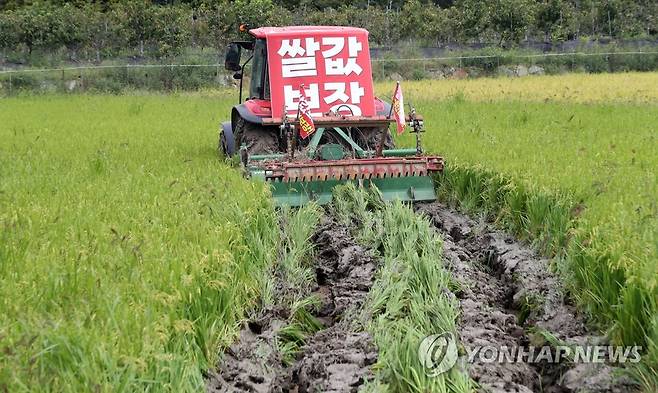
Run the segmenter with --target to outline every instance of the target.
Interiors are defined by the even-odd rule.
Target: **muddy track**
[[[275,293],[276,305],[262,311],[258,315],[251,318],[241,331],[239,339],[226,351],[218,371],[208,376],[207,392],[357,392],[359,387],[373,377],[369,367],[377,361],[377,350],[369,334],[363,331],[355,317],[363,304],[374,280],[377,264],[370,251],[357,244],[350,234],[349,229],[339,224],[331,218],[324,217],[312,240],[316,250],[314,258],[315,284],[312,288],[290,288],[276,273]],[[284,362],[277,345],[283,341],[282,331],[293,322],[289,305],[293,296],[299,300],[300,296],[316,295],[320,300],[320,306],[311,312],[322,324],[323,328],[305,339],[292,364]]]
[[[245,324],[238,339],[225,353],[219,369],[207,378],[207,392],[357,392],[362,385],[373,377],[370,367],[377,361],[377,350],[369,334],[364,331],[358,316],[375,278],[378,262],[371,251],[356,243],[347,227],[341,225],[330,217],[324,217],[312,239],[315,247],[313,284],[306,288],[291,288],[280,271],[273,271],[276,305],[263,309]],[[583,318],[565,296],[560,282],[551,271],[549,260],[538,256],[533,250],[483,221],[476,221],[438,203],[427,203],[415,205],[417,213],[427,216],[444,239],[444,262],[458,284],[456,295],[460,303],[459,340],[466,349],[481,346],[520,348],[540,347],[548,343],[538,331],[547,332],[561,342],[571,345],[606,345],[605,339],[588,331]],[[464,365],[480,391],[493,393],[514,392],[576,393],[633,392],[635,387],[628,380],[617,375],[617,369],[606,364],[506,362],[475,362]],[[290,306],[293,301],[311,295],[318,297],[321,304],[310,312],[324,325],[319,331],[308,336],[291,361],[283,359],[280,348],[286,337],[281,333],[295,321]]]
[[[546,345],[535,331],[540,330],[549,332],[563,342],[578,345],[602,345],[604,338],[588,333],[583,317],[565,297],[561,283],[550,270],[549,260],[537,256],[530,247],[524,246],[505,233],[493,229],[487,223],[475,221],[439,203],[416,205],[417,212],[426,215],[444,238],[444,261],[461,288],[456,294],[460,301],[461,313],[459,324],[459,337],[463,346],[526,347]],[[613,367],[601,364],[572,364],[565,362],[558,364],[530,364],[521,362],[485,363],[468,364],[469,374],[480,386],[481,391],[497,393],[508,392],[632,392],[634,388],[627,379],[615,377]]]

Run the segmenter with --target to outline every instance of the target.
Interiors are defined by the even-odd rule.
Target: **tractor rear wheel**
[[[246,120],[239,116],[234,127],[235,146],[238,150],[245,144],[247,151],[250,155],[257,154],[271,154],[280,152],[279,142],[275,127],[266,127],[246,121]]]
[[[220,156],[230,157],[233,153],[228,146],[228,142],[227,137],[224,132],[220,131],[219,136],[218,147],[217,149]]]

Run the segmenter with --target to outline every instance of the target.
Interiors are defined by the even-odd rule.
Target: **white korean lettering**
[[[362,50],[362,43],[358,41],[357,37],[348,37],[348,47],[349,57],[357,57],[359,52]]]
[[[295,39],[291,40],[289,39],[285,39],[281,41],[281,46],[278,51],[278,55],[282,57],[287,56],[293,57],[300,56],[305,54],[305,50],[301,45],[301,39]]]
[[[286,58],[282,59],[282,77],[287,78],[307,76],[317,76],[316,61],[315,55],[310,57],[294,58]]]
[[[345,92],[346,88],[346,84],[338,82],[336,83],[324,83],[324,91],[332,91],[334,92],[324,97],[324,101],[328,104],[332,104],[337,101],[341,101],[342,103],[346,103],[350,98]]]
[[[349,75],[353,73],[360,75],[363,70],[357,63],[355,58],[342,59],[325,59],[325,71],[326,75]],[[345,64],[345,59],[347,61]]]
[[[344,47],[345,42],[343,37],[323,37],[322,42],[323,45],[328,45],[332,46],[331,48],[323,51],[322,54],[325,59],[333,57],[341,53]]]
[[[355,104],[359,104],[361,100],[361,99],[365,94],[365,89],[359,85],[359,82],[350,82],[350,88],[351,102]]]
[[[286,111],[297,111],[299,103],[300,94],[299,90],[294,88],[290,85],[284,85],[284,100],[286,108]],[[307,100],[306,100],[310,109],[320,109],[320,104],[319,85],[316,83],[312,83],[304,89]]]
[[[316,51],[320,50],[320,44],[312,37],[306,37],[304,43],[305,41],[305,47],[302,47],[302,43],[301,39],[283,39],[280,47],[277,52],[279,56],[284,57],[312,56],[314,56]]]
[[[312,37],[309,37],[305,39],[305,54],[308,56],[314,56],[316,51],[320,50],[320,43],[317,41]]]

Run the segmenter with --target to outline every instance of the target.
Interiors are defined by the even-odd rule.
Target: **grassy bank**
[[[656,130],[658,122],[658,99],[654,93],[647,95],[647,82],[656,78],[656,74],[626,75],[572,76],[576,81],[537,78],[532,89],[527,80],[503,81],[493,80],[455,83],[452,87],[406,83],[405,100],[412,101],[425,116],[429,131],[424,137],[428,150],[443,154],[450,163],[445,175],[440,178],[439,190],[443,198],[459,204],[471,212],[485,213],[523,238],[535,242],[544,252],[561,257],[559,265],[576,300],[588,314],[617,343],[640,344],[649,349],[643,358],[647,367],[639,375],[648,391],[654,391],[657,381],[658,354],[655,344],[658,338],[658,208],[655,197],[658,193]],[[601,92],[612,91],[608,85],[620,87],[613,98]],[[409,134],[402,138],[405,144],[413,143]]]
[[[239,321],[258,297],[261,277],[276,256],[277,224],[264,188],[243,180],[238,172],[220,163],[214,153],[215,133],[212,123],[221,112],[213,100],[167,97],[124,97],[82,96],[11,99],[0,102],[0,361],[0,391],[203,391],[203,369],[215,366],[219,346],[232,341]]]

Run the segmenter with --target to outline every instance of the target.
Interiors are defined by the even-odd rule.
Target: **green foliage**
[[[170,56],[180,54],[188,44],[190,38],[191,32],[187,24],[189,15],[186,9],[178,6],[172,7],[161,7],[154,13],[155,17],[153,29],[154,31],[155,51],[157,57]]]
[[[403,35],[400,29],[401,27],[396,18],[396,14],[388,10],[376,7],[363,8],[359,7],[342,7],[338,13],[345,18],[339,17],[339,20],[343,19],[343,25],[350,26],[357,26],[362,27],[369,31],[369,39],[372,44],[385,45],[399,41]],[[325,20],[318,18],[318,24],[327,24],[326,17]]]
[[[519,42],[528,31],[528,27],[531,26],[534,21],[535,5],[535,1],[531,0],[496,0],[489,3],[489,20],[492,29],[499,37],[500,43],[511,44]]]
[[[399,16],[399,23],[402,37],[413,37],[437,44],[447,41],[451,38],[452,32],[454,28],[453,19],[448,16],[449,11],[436,7],[425,4],[418,0],[411,0],[406,2]]]
[[[146,50],[156,57],[161,57],[180,53],[188,44],[191,34],[188,22],[190,16],[189,9],[181,6],[155,6],[144,0],[134,0],[125,2],[117,3],[113,10],[116,14],[118,23],[121,30],[126,32],[126,44],[137,49],[139,56],[145,56]]]
[[[83,43],[92,54],[96,62],[100,62],[102,58],[113,55],[118,47],[125,41],[122,35],[123,31],[118,23],[114,23],[116,16],[115,11],[105,12],[97,5],[92,3],[87,3],[80,9],[84,16],[83,35],[84,38]]]
[[[4,50],[15,47],[19,42],[17,25],[14,20],[15,16],[12,12],[5,12],[0,19],[0,48]]]
[[[281,213],[282,242],[279,259],[276,268],[283,282],[284,282],[292,288],[300,289],[301,294],[303,287],[309,291],[315,280],[315,274],[310,257],[313,255],[313,244],[310,240],[321,216],[321,211],[317,205],[309,204],[300,209],[294,210],[288,208],[284,208]]]
[[[455,5],[456,13],[453,17],[456,19],[458,40],[463,42],[475,38],[484,39],[486,38],[485,31],[488,26],[488,21],[487,6],[483,6],[482,2],[478,0],[456,0]]]
[[[372,44],[387,46],[407,39],[421,44],[440,45],[447,43],[496,42],[499,46],[510,47],[525,39],[560,41],[567,39],[608,36],[615,38],[654,37],[658,36],[658,3],[645,0],[622,1],[568,0],[499,0],[484,3],[478,0],[436,1],[419,0],[390,1],[280,1],[266,0],[154,2],[147,0],[129,0],[123,2],[43,1],[25,4],[17,3],[0,12],[0,50],[30,58],[34,52],[55,53],[64,50],[67,58],[77,61],[81,55],[96,61],[119,55],[160,58],[178,54],[189,48],[214,48],[221,52],[228,41],[241,37],[237,27],[244,22],[251,26],[320,25],[346,25],[363,27],[370,31]]]
[[[575,34],[575,8],[570,2],[563,0],[546,0],[541,2],[537,5],[536,24],[539,31],[544,33],[545,38],[557,42],[572,38]]]
[[[308,336],[322,329],[324,325],[310,312],[320,306],[320,299],[315,295],[303,295],[310,293],[316,282],[312,258],[314,250],[311,237],[316,229],[323,211],[316,204],[310,204],[298,209],[283,208],[279,213],[281,230],[278,261],[272,270],[265,273],[262,277],[262,283],[264,288],[261,302],[265,307],[273,304],[290,310],[290,317],[287,325],[277,331],[277,345],[284,362],[292,364],[295,356],[305,343]],[[284,285],[289,289],[286,297],[275,299],[270,286],[277,285],[275,280],[271,280],[273,275]]]

